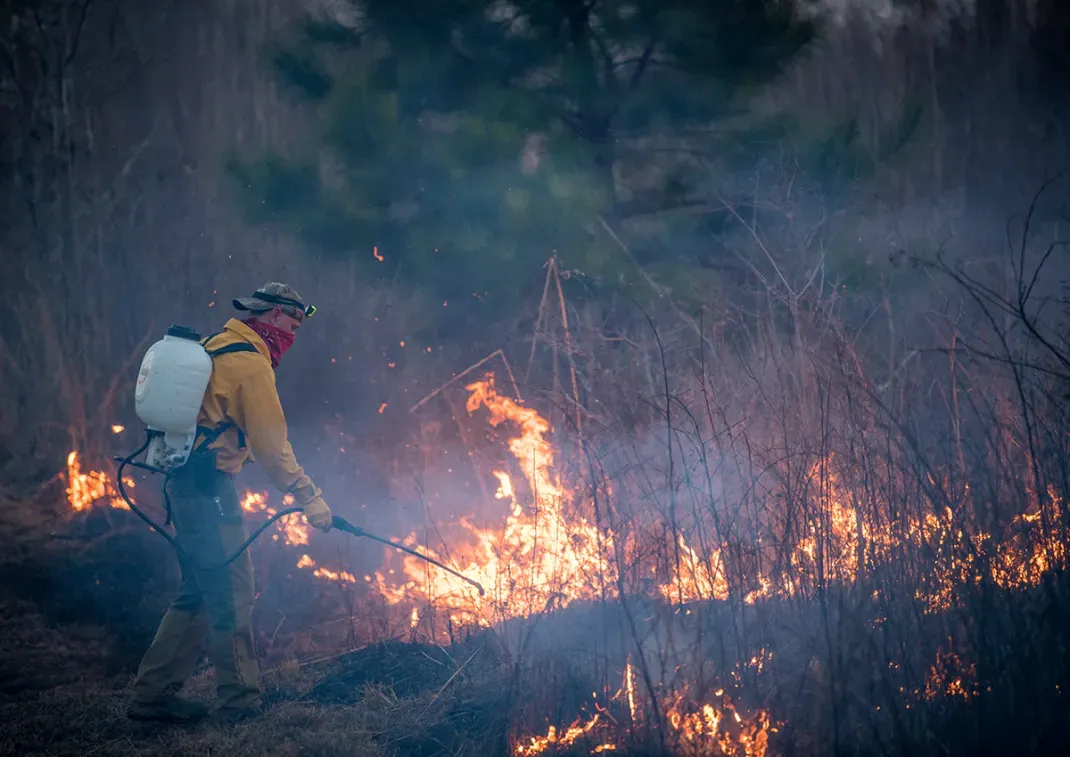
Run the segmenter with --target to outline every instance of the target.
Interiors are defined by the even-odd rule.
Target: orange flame
[[[344,583],[356,583],[356,579],[354,575],[345,570],[335,571],[326,568],[318,567],[313,571],[313,575],[318,578],[321,578],[326,580]]]
[[[82,472],[78,451],[72,451],[68,454],[66,476],[68,484],[66,490],[68,501],[72,509],[78,512],[86,511],[99,501],[106,501],[110,507],[117,509],[130,509],[120,495],[111,476],[101,471]],[[136,482],[125,476],[123,482],[127,489],[134,488]]]
[[[509,440],[508,447],[522,470],[531,499],[521,504],[509,473],[499,469],[493,472],[499,483],[495,496],[509,507],[503,530],[479,527],[463,516],[459,523],[463,539],[470,544],[459,572],[488,588],[487,596],[481,599],[470,585],[411,556],[403,559],[403,572],[407,580],[400,586],[382,587],[388,602],[397,603],[423,592],[437,606],[450,610],[455,622],[474,622],[484,625],[506,618],[521,617],[580,599],[598,595],[599,590],[613,585],[615,570],[607,556],[612,550],[612,535],[601,532],[582,515],[584,504],[562,485],[554,470],[555,452],[546,437],[550,424],[535,411],[497,393],[491,374],[484,379],[468,385],[467,409],[471,414],[483,407],[489,411],[491,426],[514,422],[521,432]],[[420,543],[414,532],[404,542],[411,547]],[[440,560],[445,558],[425,546],[423,550]],[[377,574],[381,584],[385,584],[383,574]]]
[[[691,755],[740,754],[750,757],[765,757],[768,748],[769,734],[775,732],[767,712],[759,709],[752,718],[743,717],[721,689],[715,692],[718,703],[697,701],[685,686],[665,696],[661,703],[670,737],[682,753]],[[592,749],[592,753],[617,750],[620,746],[617,742],[624,733],[618,733],[613,717],[603,718],[600,713],[588,719],[578,718],[560,735],[554,725],[550,725],[545,736],[532,736],[514,743],[515,755],[534,755],[569,747],[583,736],[596,736],[602,743]],[[612,699],[625,702],[635,724],[639,723],[633,670],[629,660],[625,668],[623,686]]]
[[[559,735],[555,726],[550,725],[546,736],[531,737],[528,744],[517,744],[514,751],[518,755],[533,755],[545,752],[549,746],[560,747],[567,747],[572,745],[581,737],[592,731],[599,724],[600,715],[595,715],[584,724],[579,718],[568,727],[563,734]]]
[[[277,532],[272,538],[277,542],[280,532],[285,543],[290,546],[301,546],[309,544],[309,534],[307,524],[301,521],[297,513],[283,517],[277,522],[276,527]],[[241,503],[242,509],[249,513],[264,512],[270,516],[276,515],[278,511],[268,505],[268,492],[247,491],[243,497]],[[292,495],[286,494],[282,502],[284,508],[292,507],[294,500]]]

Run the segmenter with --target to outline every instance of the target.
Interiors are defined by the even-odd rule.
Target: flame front
[[[449,611],[454,621],[486,624],[566,606],[577,599],[594,597],[616,582],[615,566],[607,557],[613,550],[612,535],[598,530],[585,516],[583,503],[562,485],[554,469],[555,451],[546,437],[551,427],[537,412],[497,393],[492,376],[468,385],[468,413],[487,408],[493,427],[510,421],[520,429],[507,445],[523,474],[532,500],[522,505],[507,471],[492,471],[499,484],[495,496],[509,506],[503,529],[479,528],[468,518],[461,518],[459,540],[469,545],[459,572],[489,589],[486,597],[481,599],[471,585],[412,556],[405,557],[402,570],[407,579],[401,586],[385,587],[385,597],[396,603],[424,593],[432,606]],[[411,547],[420,543],[415,532],[404,542]],[[423,550],[442,562],[446,558],[425,546]],[[387,584],[382,574],[376,574],[381,584]]]
[[[404,611],[412,632],[440,636],[436,616],[452,625],[491,625],[602,597],[616,600],[618,589],[659,594],[670,606],[735,597],[750,605],[778,597],[810,598],[833,583],[873,586],[875,572],[912,554],[925,554],[924,570],[911,577],[908,593],[926,614],[940,613],[962,602],[962,591],[985,581],[1006,590],[1037,586],[1046,572],[1067,566],[1064,501],[1057,489],[1029,493],[1026,511],[992,534],[980,528],[969,488],[937,502],[923,498],[918,509],[908,514],[877,496],[832,455],[821,456],[802,469],[806,482],[790,523],[786,513],[766,510],[749,522],[748,563],[741,565],[739,545],[717,537],[716,523],[697,521],[669,529],[633,522],[620,533],[593,522],[593,502],[559,475],[548,422],[534,410],[497,393],[492,375],[468,385],[467,412],[488,412],[490,425],[514,428],[507,445],[520,476],[514,478],[503,466],[492,471],[502,509],[498,525],[477,525],[473,514],[443,525],[443,542],[436,550],[422,545],[418,533],[411,533],[403,542],[454,568],[488,590],[482,598],[471,585],[415,557],[402,555],[400,569],[374,573],[376,584],[386,601]],[[637,686],[638,674],[630,659],[623,669],[623,685],[608,709],[596,705],[597,713],[513,744],[517,756],[546,753],[591,741],[591,753],[615,751],[630,729],[662,722],[682,754],[765,755],[774,726],[767,711],[744,715],[718,690],[712,699],[682,683],[653,695]],[[938,652],[926,681],[907,684],[916,700],[974,697],[979,691],[974,666],[950,648]],[[101,471],[83,472],[76,450],[67,459],[67,495],[72,511],[84,512],[98,504],[125,509],[112,477]],[[309,545],[309,528],[297,514],[278,522],[271,538],[295,549]],[[320,566],[303,550],[295,566],[325,581],[355,585],[356,577],[345,569]],[[266,493],[249,491],[240,503],[248,513],[275,515]],[[662,549],[655,561],[637,546],[652,538]],[[768,658],[764,651],[750,663],[759,672]],[[930,475],[927,484],[936,490],[952,488]],[[881,605],[885,588],[872,591],[873,606]],[[909,482],[898,481],[890,490],[907,489]]]
[[[468,385],[467,412],[487,409],[491,426],[512,425],[519,431],[510,437],[507,445],[527,485],[522,496],[509,473],[498,468],[492,472],[498,484],[495,497],[507,506],[502,527],[479,527],[466,515],[448,532],[444,549],[419,548],[458,571],[489,589],[482,599],[470,585],[412,556],[403,557],[401,584],[392,580],[393,571],[375,574],[379,589],[390,604],[408,603],[423,594],[430,609],[446,611],[452,622],[487,625],[602,596],[615,597],[617,584],[616,541],[628,541],[589,521],[591,503],[563,483],[555,469],[555,452],[549,440],[550,424],[537,412],[497,393],[492,374]],[[955,513],[946,505],[920,516],[905,516],[890,524],[875,517],[889,509],[886,503],[860,502],[835,469],[832,455],[814,462],[808,475],[810,498],[801,532],[790,533],[774,520],[756,526],[772,533],[774,543],[792,545],[787,561],[763,560],[759,543],[757,570],[737,571],[745,604],[752,604],[778,596],[809,595],[822,583],[856,581],[860,573],[893,561],[907,549],[928,551],[934,555],[933,569],[917,578],[916,597],[930,614],[953,606],[959,587],[974,585],[987,577],[1004,590],[1037,586],[1044,572],[1067,565],[1065,542],[1054,525],[1063,522],[1062,497],[1051,487],[1029,510],[1013,519],[1002,539],[977,529],[963,529],[970,512],[968,488]],[[666,575],[657,575],[656,590],[672,604],[728,599],[731,590],[722,545],[703,538],[693,543],[680,530]],[[117,509],[126,508],[109,473],[83,470],[77,450],[67,457],[67,496],[72,511],[83,512],[100,502]],[[294,547],[309,545],[309,528],[299,515],[281,519],[272,538]],[[240,503],[247,513],[277,514],[265,492],[248,491]],[[321,569],[317,574],[329,580],[353,579],[347,571]],[[403,541],[413,548],[421,545],[416,532]],[[634,545],[625,544],[624,559],[633,560]],[[133,489],[135,481],[124,476],[124,485]],[[293,504],[292,496],[282,500],[284,508]]]

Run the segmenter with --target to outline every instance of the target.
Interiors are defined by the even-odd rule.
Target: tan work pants
[[[209,658],[215,667],[220,709],[242,710],[260,705],[259,668],[255,654],[251,620],[254,597],[253,567],[248,550],[226,567],[215,567],[235,552],[247,537],[242,510],[232,477],[212,468],[207,473],[175,476],[169,483],[171,511],[177,540],[190,559],[180,558],[182,577],[180,590],[163,618],[152,643],[142,659],[134,685],[134,700],[145,703],[158,702],[177,692],[194,671],[207,637]]]

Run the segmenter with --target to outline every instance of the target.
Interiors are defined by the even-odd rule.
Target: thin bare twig
[[[503,351],[498,349],[488,355],[470,366],[433,391],[410,408],[410,412],[413,412],[422,406],[469,373],[488,362],[495,357],[501,358],[512,383],[517,400],[523,401],[519,388],[507,359]]]

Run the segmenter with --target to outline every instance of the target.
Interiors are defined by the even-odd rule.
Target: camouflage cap
[[[257,313],[268,311],[276,307],[281,307],[285,312],[298,318],[312,315],[315,311],[315,307],[305,304],[298,293],[291,287],[282,283],[270,282],[257,289],[251,297],[235,298],[233,304],[236,310]]]

